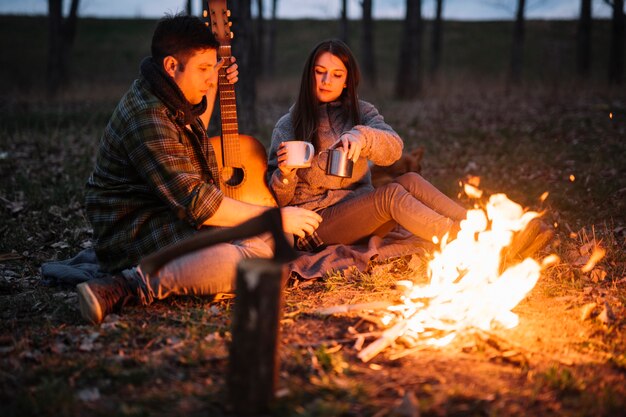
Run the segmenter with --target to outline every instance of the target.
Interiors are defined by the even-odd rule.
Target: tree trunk
[[[348,41],[348,33],[349,27],[348,29],[347,7],[347,0],[341,0],[342,2],[340,20],[340,39],[346,43],[347,45]]]
[[[512,83],[517,84],[521,81],[523,64],[525,29],[524,30],[525,18],[525,0],[518,0],[517,10],[514,25],[511,56],[510,77]]]
[[[430,72],[432,77],[436,78],[439,69],[441,56],[443,23],[442,20],[443,0],[436,0],[436,4],[435,17],[433,24],[432,39],[431,60],[430,65]]]
[[[238,101],[240,133],[250,134],[255,132],[257,125],[255,105],[256,97],[256,80],[257,74],[254,64],[255,56],[253,48],[253,38],[254,34],[253,30],[250,0],[240,0],[229,2],[230,6],[232,19],[234,36],[232,47],[234,56],[236,57],[239,68],[239,80],[235,85]]]
[[[272,0],[272,5],[271,18],[268,30],[267,60],[265,67],[268,75],[273,76],[275,75],[275,61],[276,57],[275,53],[276,45],[276,33],[277,15],[278,0]]]
[[[612,4],[613,8],[612,21],[612,27],[610,53],[609,72],[609,84],[621,84],[623,80],[624,60],[624,6],[624,0],[613,0]]]
[[[190,16],[192,16],[192,0],[187,0],[185,10],[186,8],[186,14]]]
[[[67,84],[68,80],[67,69],[69,65],[69,59],[71,50],[75,37],[78,17],[77,12],[79,4],[79,0],[72,0],[68,17],[64,20],[62,12],[62,0],[48,0],[49,11],[48,24],[48,51],[47,74],[47,90],[50,95],[55,95],[63,85]]]
[[[237,416],[255,416],[266,415],[271,409],[278,380],[279,361],[278,348],[284,283],[288,276],[287,270],[274,260],[266,259],[245,259],[239,263],[237,270],[236,289],[236,296],[232,322],[232,340],[229,355],[228,389],[231,408]]]
[[[257,0],[257,8],[256,31],[256,35],[254,39],[255,60],[256,62],[255,66],[257,69],[257,75],[263,75],[265,71],[264,67],[265,47],[265,28],[264,9],[263,0]]]
[[[577,50],[578,64],[578,72],[580,76],[586,78],[589,76],[591,64],[591,42],[592,20],[592,0],[581,0],[581,8],[578,29],[578,46]]]
[[[362,32],[362,64],[364,75],[371,87],[376,88],[376,70],[374,53],[373,34],[372,5],[372,0],[362,0],[362,23],[363,27]]]
[[[398,69],[395,88],[395,97],[402,99],[407,99],[416,97],[421,91],[421,68],[422,64],[421,55],[422,29],[421,0],[406,0],[406,14],[398,64]]]

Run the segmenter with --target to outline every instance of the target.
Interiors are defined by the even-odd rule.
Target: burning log
[[[358,356],[363,362],[367,362],[377,355],[383,350],[393,343],[397,338],[405,332],[408,326],[408,320],[404,320],[397,323],[392,327],[383,332],[382,336],[359,352]]]
[[[321,315],[331,315],[339,313],[343,313],[360,311],[365,310],[377,310],[384,309],[393,304],[388,301],[375,301],[377,302],[354,304],[348,304],[342,305],[319,309],[314,312]]]

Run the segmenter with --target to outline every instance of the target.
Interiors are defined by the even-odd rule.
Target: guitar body
[[[264,146],[253,137],[239,134],[238,129],[237,107],[234,86],[227,79],[226,65],[219,69],[218,81],[219,101],[221,116],[221,136],[209,138],[216,153],[220,177],[219,179],[220,187],[226,196],[247,203],[270,207],[277,207],[276,202],[265,181],[267,166],[267,156]],[[210,17],[210,23],[212,31],[219,42],[218,56],[230,62],[231,52],[231,40],[234,34],[230,29],[231,24],[228,20],[230,13],[226,7],[226,0],[208,0],[208,9],[205,15]]]
[[[219,180],[221,189],[225,195],[236,200],[252,204],[270,207],[276,207],[277,205],[274,198],[265,181],[267,166],[267,160],[266,151],[263,145],[256,139],[250,136],[239,134],[238,136],[241,155],[241,167],[236,167],[224,166],[223,158],[220,158],[224,151],[222,148],[222,138],[219,136],[210,137],[210,141],[218,157],[217,162],[220,176]]]

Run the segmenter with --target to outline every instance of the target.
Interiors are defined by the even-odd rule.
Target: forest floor
[[[482,177],[481,186],[487,193],[502,192],[526,208],[543,212],[545,221],[556,228],[555,238],[537,257],[557,254],[560,261],[543,270],[536,286],[514,310],[521,320],[515,329],[467,330],[444,348],[412,349],[410,340],[399,340],[366,363],[358,359],[359,334],[368,345],[385,329],[372,312],[361,311],[323,316],[316,312],[323,307],[379,301],[401,302],[398,280],[424,281],[426,257],[416,255],[373,262],[367,270],[329,271],[321,280],[292,282],[286,289],[279,347],[280,368],[274,416],[626,416],[626,140],[626,95],[606,88],[537,86],[510,90],[457,84],[430,90],[424,99],[401,103],[370,93],[385,118],[405,139],[406,147],[425,146],[422,174],[452,197],[457,196],[459,179],[469,174]],[[96,143],[114,101],[113,93],[91,91],[51,103],[34,98],[16,98],[4,105],[0,146],[0,239],[0,414],[4,416],[227,415],[226,388],[231,315],[235,299],[174,297],[146,308],[129,307],[96,326],[81,321],[74,289],[42,286],[39,268],[44,261],[68,258],[91,244],[91,230],[84,216],[83,186],[92,166]],[[273,123],[290,105],[278,84],[260,87],[259,134],[266,142]],[[588,270],[582,270],[598,246],[606,255]],[[539,197],[546,191],[550,194],[544,202]],[[104,103],[89,99],[97,94]]]

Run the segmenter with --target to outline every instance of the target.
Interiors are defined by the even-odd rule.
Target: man
[[[177,15],[164,17],[158,24],[153,35],[151,50],[152,55],[141,63],[141,74],[118,104],[101,138],[95,168],[87,183],[86,194],[87,215],[93,227],[96,252],[101,268],[112,274],[85,282],[77,286],[81,314],[88,321],[99,324],[106,315],[132,301],[145,305],[173,294],[211,294],[233,291],[237,263],[242,259],[252,257],[272,257],[274,245],[269,238],[262,236],[235,242],[220,244],[188,254],[165,265],[156,276],[147,276],[136,266],[141,258],[163,247],[192,235],[204,227],[233,226],[260,214],[268,208],[245,203],[223,196],[215,179],[218,175],[215,153],[205,133],[216,97],[218,70],[225,63],[217,58],[218,43],[208,27],[197,17]],[[281,208],[284,232],[301,236],[312,233],[322,219],[314,212],[293,207]],[[237,82],[238,71],[233,59],[227,70],[227,80]]]

